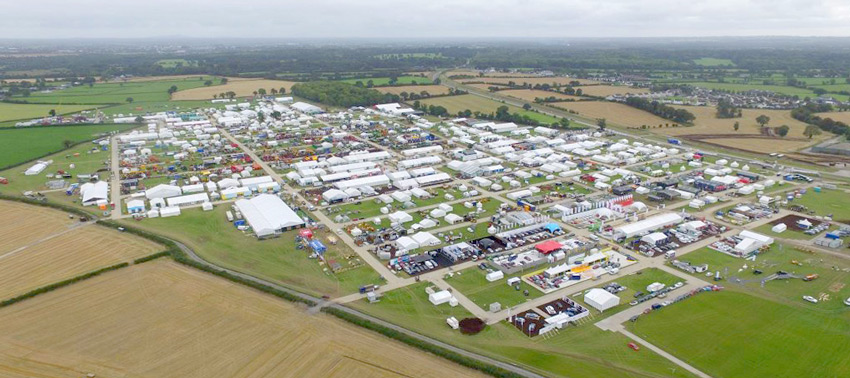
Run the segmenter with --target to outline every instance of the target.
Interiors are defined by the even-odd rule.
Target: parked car
[[[818,303],[818,300],[815,298],[811,296],[803,296],[803,299],[809,302],[814,303]]]
[[[630,342],[629,344],[628,342],[628,347],[635,351],[639,351],[640,349],[640,347],[636,344],[634,342]]]

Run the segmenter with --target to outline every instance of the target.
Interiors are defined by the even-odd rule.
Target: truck
[[[818,274],[807,274],[803,279],[803,281],[812,281],[820,277],[819,276]]]

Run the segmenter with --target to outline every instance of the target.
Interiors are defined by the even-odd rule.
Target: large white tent
[[[304,225],[304,221],[284,202],[277,196],[269,194],[262,194],[250,199],[241,199],[235,202],[235,204],[253,230],[257,237],[261,238],[275,234],[284,230],[296,228]]]
[[[619,297],[603,289],[595,288],[588,291],[584,296],[584,302],[600,311],[603,311],[609,309],[618,305],[620,301]]]
[[[108,200],[108,183],[104,181],[99,181],[95,183],[85,183],[80,187],[81,199],[82,205],[86,206],[94,204],[100,201]]]
[[[182,193],[182,189],[177,186],[165,184],[159,184],[145,191],[145,195],[147,199],[162,198],[166,198],[180,196]]]

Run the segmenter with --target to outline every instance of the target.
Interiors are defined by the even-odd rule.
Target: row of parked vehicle
[[[671,286],[666,287],[660,290],[647,294],[641,291],[634,294],[635,300],[631,301],[630,305],[634,306],[641,303],[651,300],[655,298],[665,298],[667,294],[673,290],[683,287],[684,283],[680,281]]]

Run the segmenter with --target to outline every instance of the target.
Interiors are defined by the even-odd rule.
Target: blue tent
[[[549,223],[544,226],[544,228],[547,230],[552,233],[554,233],[558,231],[561,231],[561,227],[558,224],[554,223]]]
[[[327,249],[327,247],[322,244],[319,240],[315,240],[309,241],[309,245],[312,250],[317,253],[324,253]]]

